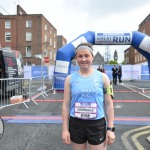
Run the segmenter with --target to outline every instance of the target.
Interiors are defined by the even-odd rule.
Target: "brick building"
[[[27,14],[18,4],[17,6],[17,15],[0,15],[0,31],[1,29],[0,36],[0,47],[10,48],[11,49],[20,51],[23,57],[24,66],[25,65],[47,65],[49,64],[45,64],[42,60],[46,56],[50,57],[51,63],[54,63],[56,55],[57,47],[57,29],[41,14]]]
[[[137,51],[134,47],[130,46],[129,48],[124,51],[125,64],[142,64],[147,62],[146,58]],[[138,31],[146,34],[150,36],[150,13],[140,24],[138,30]]]
[[[61,48],[62,47],[67,44],[67,40],[61,35],[58,35],[57,38],[57,49]]]

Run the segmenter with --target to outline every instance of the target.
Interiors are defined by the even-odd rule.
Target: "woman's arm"
[[[114,127],[114,111],[113,102],[110,94],[107,94],[107,91],[105,95],[104,98],[105,96],[104,101],[104,103],[106,115],[107,123],[107,127],[111,128]],[[107,144],[111,144],[113,143],[115,139],[115,135],[114,132],[108,130],[106,136],[106,140]],[[105,89],[110,86],[110,81],[107,75],[105,74],[103,74],[104,87]]]
[[[65,81],[64,88],[64,98],[62,106],[62,139],[64,143],[69,144],[70,144],[70,134],[68,128],[69,128],[68,125],[69,118],[70,106],[70,97],[71,99],[70,94],[70,75],[68,76],[67,77]]]

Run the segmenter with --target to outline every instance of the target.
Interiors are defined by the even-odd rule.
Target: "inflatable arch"
[[[143,33],[137,31],[127,32],[120,32],[114,33],[116,32],[106,33],[105,33],[89,31],[79,36],[74,40],[63,47],[59,49],[58,49],[56,57],[56,62],[55,66],[54,75],[57,74],[70,74],[71,62],[71,61],[75,56],[75,49],[77,46],[79,44],[83,42],[88,42],[93,44],[94,45],[131,45],[140,53],[147,59],[149,68],[149,74],[150,72],[150,37],[147,35]]]

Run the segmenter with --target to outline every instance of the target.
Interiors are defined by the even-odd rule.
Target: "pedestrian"
[[[120,65],[118,68],[118,76],[119,84],[122,84],[122,78],[121,80],[122,76],[122,69]]]
[[[97,69],[98,71],[103,72],[103,69],[99,66]]]
[[[93,52],[92,45],[89,43],[83,43],[78,45],[75,51],[75,57],[80,68],[79,71],[73,73],[67,76],[65,81],[64,90],[64,100],[62,106],[62,141],[66,144],[72,144],[73,150],[86,150],[88,143],[90,150],[106,150],[107,145],[114,143],[115,139],[114,126],[114,115],[113,102],[111,96],[113,92],[110,85],[110,80],[106,74],[96,70],[91,66],[94,57]],[[106,90],[105,94],[103,94],[103,86]]]
[[[113,83],[116,84],[117,84],[117,81],[118,69],[115,64],[113,68],[112,67],[112,71]]]

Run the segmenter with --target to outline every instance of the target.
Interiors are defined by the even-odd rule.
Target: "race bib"
[[[97,104],[95,103],[75,103],[75,112],[74,116],[81,119],[95,119],[97,116]]]

